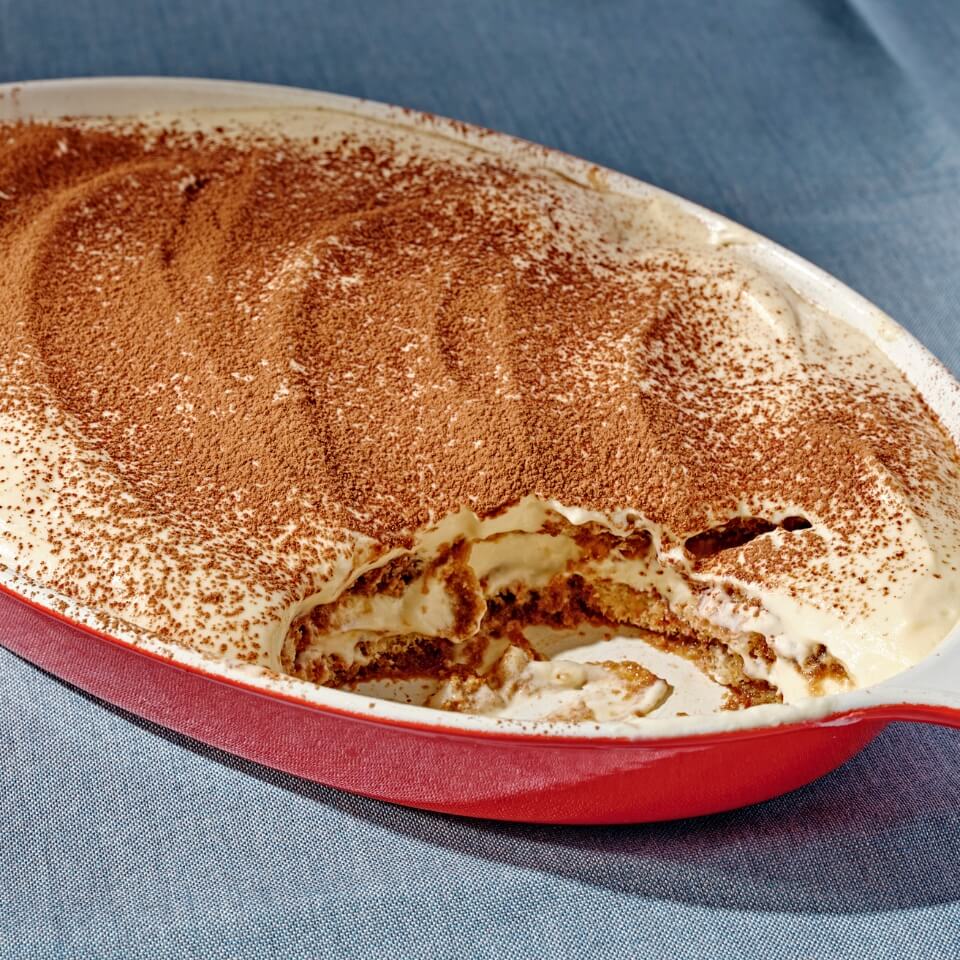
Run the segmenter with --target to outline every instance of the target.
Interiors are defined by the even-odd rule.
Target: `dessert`
[[[960,467],[954,443],[914,388],[869,339],[751,262],[743,236],[713,232],[667,197],[623,197],[599,173],[579,184],[549,171],[532,149],[509,156],[416,127],[323,110],[274,110],[0,125],[0,562],[12,575],[143,629],[171,645],[321,684],[491,716],[600,722],[691,710],[683,694],[691,666],[716,692],[711,709],[753,707],[878,682],[929,653],[960,617]]]

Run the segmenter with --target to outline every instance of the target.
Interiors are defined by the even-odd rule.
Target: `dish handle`
[[[893,720],[907,720],[933,723],[960,728],[960,631],[957,631],[939,648],[914,667],[863,692],[870,699],[866,709],[871,715]]]

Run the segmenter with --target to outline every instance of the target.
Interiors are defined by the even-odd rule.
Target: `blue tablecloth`
[[[665,825],[596,829],[544,828],[461,821],[357,799],[233,759],[110,709],[0,650],[0,953],[1,957],[598,957],[960,957],[960,735],[934,728],[896,725],[842,771],[790,796],[736,813]],[[0,0],[0,79],[127,73],[214,76],[298,84],[402,103],[517,133],[652,181],[738,219],[821,264],[888,310],[958,372],[960,364],[960,7],[952,0],[756,0],[725,4],[559,0],[407,2]]]

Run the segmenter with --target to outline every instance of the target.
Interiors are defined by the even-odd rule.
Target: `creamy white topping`
[[[918,505],[878,460],[866,478],[887,532],[867,542],[843,535],[798,505],[744,498],[738,514],[778,523],[799,513],[811,524],[804,530],[763,532],[776,570],[761,577],[732,550],[701,568],[683,547],[683,540],[699,531],[667,531],[627,505],[610,515],[539,497],[534,493],[493,517],[480,517],[466,507],[415,533],[412,549],[388,551],[364,535],[318,528],[310,533],[333,549],[325,561],[306,570],[277,542],[258,543],[259,562],[292,573],[286,590],[265,589],[254,563],[233,560],[227,538],[178,536],[176,549],[199,561],[181,576],[171,550],[168,518],[144,514],[129,520],[103,510],[103,491],[116,488],[118,497],[137,497],[119,483],[114,463],[91,454],[77,425],[51,416],[48,423],[31,422],[27,438],[21,420],[0,415],[0,563],[24,578],[82,599],[133,624],[229,657],[256,649],[259,663],[277,671],[291,624],[319,605],[335,603],[363,575],[408,552],[429,562],[443,546],[462,539],[471,545],[468,563],[487,600],[518,583],[535,590],[571,569],[590,580],[622,584],[640,593],[655,593],[679,619],[713,626],[742,658],[746,675],[775,685],[789,702],[810,695],[800,667],[822,646],[840,663],[856,687],[877,683],[916,663],[932,651],[960,618],[960,537],[951,483],[934,484],[929,499]],[[745,292],[736,302],[743,345],[784,341],[783,364],[797,366],[791,390],[804,391],[803,363],[841,364],[854,375],[868,367],[890,368],[892,397],[909,395],[909,387],[864,336],[766,274],[737,249],[737,236],[718,235],[663,198],[625,204],[611,200],[595,232],[618,238],[626,252],[682,247],[707,275],[720,264],[729,272],[724,282]],[[539,719],[587,707],[596,719],[627,719],[659,709],[668,699],[670,683],[659,680],[626,693],[616,672],[600,664],[607,659],[632,660],[663,676],[657,658],[642,638],[617,638],[616,657],[603,657],[597,640],[565,647],[545,662],[532,661],[512,648],[484,667],[502,671],[501,686],[471,692],[471,710]],[[412,581],[400,595],[356,596],[340,604],[326,634],[304,654],[306,659],[335,655],[346,664],[357,662],[359,643],[410,634],[448,638],[456,625],[455,601],[441,579],[425,575]],[[169,581],[169,601],[163,609],[138,604],[135,591],[114,591],[94,566],[84,582],[62,582],[63,554],[49,549],[57,528],[84,513],[92,529],[121,530],[113,578],[137,585]],[[652,546],[648,555],[587,560],[570,534],[544,532],[558,517],[577,527],[593,523],[617,536],[648,531]],[[290,135],[323,133],[330,140],[371,123],[329,112],[280,112],[268,117]],[[201,562],[218,551],[231,576],[236,612],[228,622],[211,616],[202,599],[211,589]],[[43,481],[25,482],[19,464],[38,449],[58,469]],[[246,116],[205,113],[184,121],[206,130],[251,122]],[[464,149],[425,134],[396,134],[441,155],[462,155]],[[798,544],[819,552],[821,567],[791,566]],[[750,634],[763,636],[776,656],[772,663],[756,655],[747,642]],[[426,699],[440,707],[458,692],[448,687],[430,692]],[[789,407],[790,392],[779,391],[775,403]],[[718,527],[737,514],[715,517]],[[594,660],[579,663],[585,649]]]

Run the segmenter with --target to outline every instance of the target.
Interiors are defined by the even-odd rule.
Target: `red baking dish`
[[[0,575],[0,640],[9,649],[60,678],[137,715],[239,756],[341,789],[405,805],[475,817],[554,823],[616,823],[672,819],[724,810],[766,799],[803,785],[840,765],[869,743],[891,720],[925,721],[960,727],[960,631],[955,630],[932,655],[910,670],[874,687],[797,704],[697,717],[652,718],[635,725],[534,724],[446,713],[323,688],[234,664],[211,661],[121,629],[114,637],[90,626],[81,606],[55,613],[52,596],[5,573]],[[536,151],[539,161],[581,182],[602,178],[608,188],[635,195],[657,192],[654,188],[570,157],[499,135],[377,104],[308,91],[231,82],[143,78],[42,81],[0,88],[0,118],[128,113],[196,107],[321,106],[406,124],[427,124],[440,134],[504,152]],[[913,338],[866,301],[806,261],[710,212],[676,200],[712,227],[739,230],[750,256],[804,294],[861,329],[907,374],[955,437],[960,441],[960,387]]]

